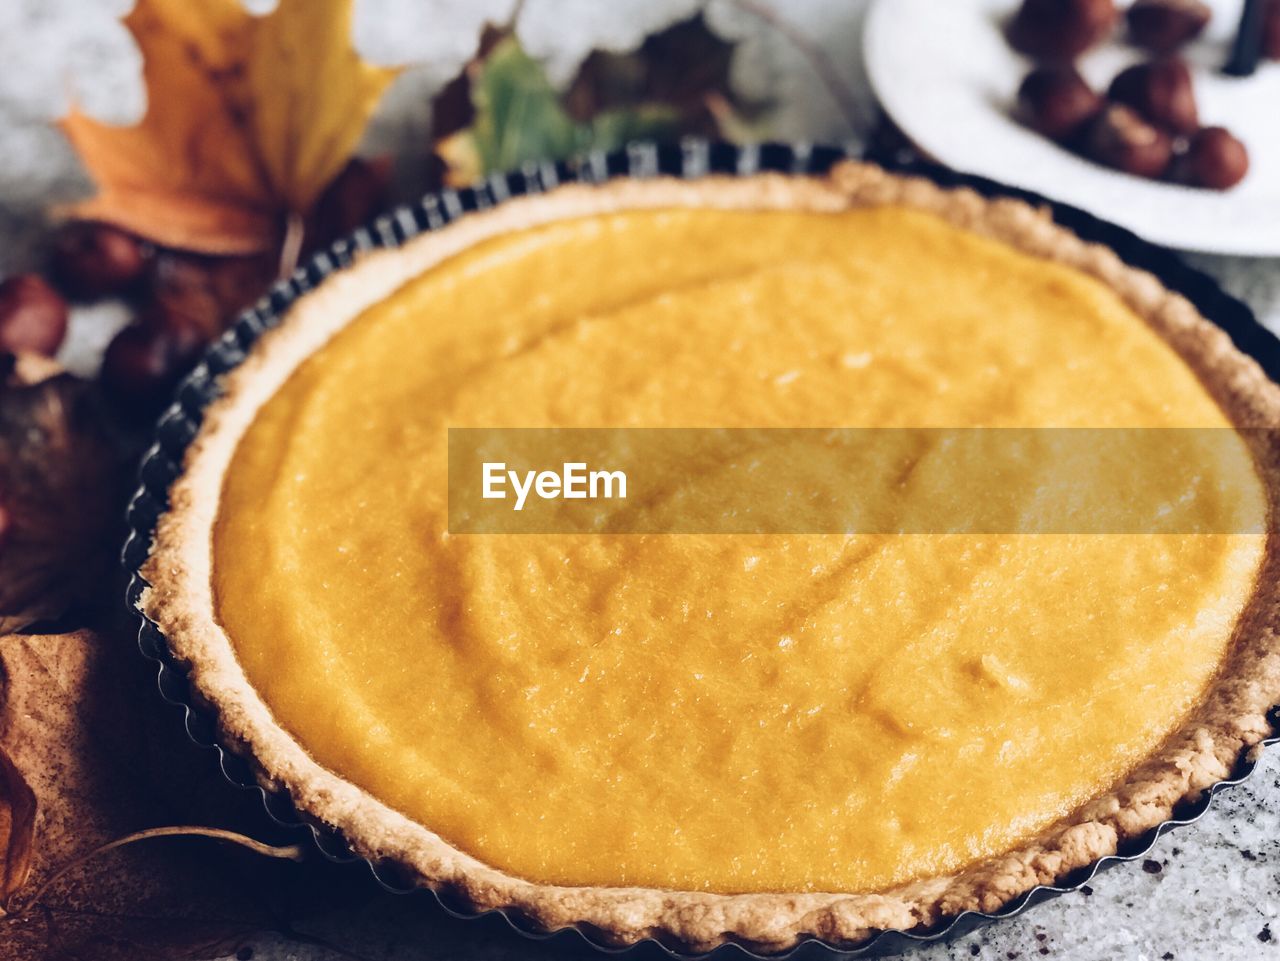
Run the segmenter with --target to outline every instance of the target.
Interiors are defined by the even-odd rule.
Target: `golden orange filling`
[[[713,891],[868,891],[953,869],[1009,848],[1115,782],[1181,721],[1213,676],[1253,582],[1263,550],[1262,535],[452,535],[447,532],[447,426],[1230,426],[1188,367],[1109,289],[1088,277],[903,208],[843,212],[634,211],[563,222],[493,239],[429,271],[358,318],[304,364],[256,416],[228,471],[213,543],[215,606],[246,673],[282,725],[320,762],[482,861],[533,881],[577,885],[637,885]],[[1190,496],[1175,508],[1213,530],[1238,530],[1241,510],[1261,522],[1265,496],[1253,472],[1224,481],[1233,497]]]

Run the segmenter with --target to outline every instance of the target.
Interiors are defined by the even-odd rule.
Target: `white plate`
[[[1010,115],[1018,86],[1031,65],[1007,45],[1000,27],[1019,0],[877,0],[869,14],[864,35],[866,63],[875,91],[888,114],[914,143],[940,163],[1050,196],[1113,221],[1156,243],[1187,250],[1240,255],[1280,256],[1280,63],[1264,63],[1251,78],[1228,78],[1219,72],[1240,17],[1242,0],[1208,0],[1215,14],[1205,35],[1183,52],[1193,67],[1202,124],[1226,126],[1247,144],[1252,162],[1248,177],[1231,191],[1215,192],[1150,181],[1113,171],[1076,156],[1016,122]],[[1084,56],[1079,67],[1091,84],[1103,91],[1117,71],[1144,56],[1118,39]]]

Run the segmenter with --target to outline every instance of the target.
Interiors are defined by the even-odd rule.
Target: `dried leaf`
[[[59,617],[72,603],[98,600],[115,566],[120,521],[130,469],[102,416],[93,386],[66,373],[50,374],[46,369],[31,375],[32,366],[7,356],[12,369],[0,385],[0,632],[20,630],[35,622]]]
[[[743,119],[751,112],[737,103],[728,85],[733,45],[713,35],[700,14],[650,36],[632,53],[591,52],[563,97],[551,84],[540,64],[525,53],[514,36],[487,27],[478,52],[463,74],[447,85],[433,103],[436,155],[443,168],[442,180],[455,187],[532,160],[559,160],[590,149],[615,149],[637,139],[666,139],[685,134],[742,133],[749,129]]]
[[[724,140],[737,143],[759,142],[768,140],[772,131],[771,120],[767,112],[760,109],[744,109],[723,95],[712,92],[705,99],[705,106],[715,125],[717,136]]]
[[[216,759],[187,743],[180,716],[160,712],[153,681],[126,637],[80,632],[53,636],[0,637],[0,758],[11,754],[18,768],[27,773],[39,806],[31,877],[0,915],[0,957],[7,961],[177,961],[228,955],[265,933],[327,948],[332,955],[367,961],[418,958],[429,947],[432,956],[466,959],[552,959],[563,956],[564,938],[540,945],[520,937],[495,915],[486,922],[464,921],[426,907],[421,899],[389,894],[376,886],[366,871],[341,869],[317,859],[304,866],[262,858],[206,840],[148,840],[77,863],[102,843],[175,818],[217,824],[263,837],[267,817],[257,794],[232,789],[219,775]],[[76,865],[35,901],[33,897],[60,867]],[[278,840],[301,840],[302,833],[286,834]]]
[[[470,126],[475,116],[475,110],[472,102],[470,76],[488,57],[496,46],[511,35],[509,29],[497,27],[492,24],[485,24],[483,28],[474,54],[461,73],[444,85],[431,102],[431,117],[432,133],[436,140],[441,140]]]
[[[315,250],[327,245],[367,223],[375,214],[389,206],[393,168],[392,157],[379,157],[370,159],[356,158],[350,161],[319,198],[306,225],[307,250]]]
[[[252,253],[275,247],[286,215],[303,216],[347,162],[395,71],[365,64],[350,46],[351,0],[282,0],[274,12],[260,17],[249,14],[237,0],[140,0],[124,21],[143,53],[149,107],[142,121],[134,127],[106,126],[74,110],[61,124],[99,187],[99,195],[68,210],[73,216],[110,222],[165,246],[212,254]]]
[[[539,63],[526,54],[514,36],[506,36],[482,59],[468,66],[469,93],[473,108],[472,124],[436,144],[436,153],[445,161],[448,184],[460,185],[475,181],[487,173],[514,168],[527,161],[564,158],[592,146],[601,146],[590,123],[575,121],[566,110]]]
[[[665,104],[681,114],[681,133],[710,135],[718,132],[713,118],[706,111],[707,94],[717,94],[733,103],[729,77],[735,44],[718,37],[708,27],[701,13],[646,37],[637,49],[627,52],[594,50],[584,59],[565,96],[566,106],[577,119],[586,119],[606,110],[630,109],[643,104]]]
[[[0,675],[4,680],[0,704],[0,752],[23,776],[38,804],[28,881],[8,899],[8,916],[0,916],[0,954],[6,961],[65,958],[174,960],[212,956],[232,950],[250,934],[274,926],[257,903],[211,854],[212,841],[150,840],[106,853],[75,867],[32,903],[30,899],[64,865],[105,842],[155,824],[162,815],[148,780],[145,722],[139,688],[130,670],[139,660],[118,641],[87,631],[61,635],[0,636]]]
[[[36,813],[36,796],[26,781],[4,752],[0,750],[0,917],[3,917],[3,904],[23,886],[31,872]]]

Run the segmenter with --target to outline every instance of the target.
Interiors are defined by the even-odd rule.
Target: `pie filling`
[[[1110,290],[1087,276],[903,208],[885,207],[834,213],[677,210],[623,212],[555,223],[491,240],[432,269],[359,317],[299,367],[244,434],[226,477],[212,548],[216,612],[246,673],[280,723],[322,764],[480,860],[531,882],[731,892],[870,891],[952,870],[1009,849],[1115,783],[1183,720],[1213,678],[1252,587],[1264,548],[1263,535],[448,535],[446,528],[446,426],[1173,426],[1230,426],[1188,366]],[[1265,510],[1261,482],[1251,472],[1228,499],[1190,496],[1177,509],[1217,530],[1241,529],[1214,512]]]

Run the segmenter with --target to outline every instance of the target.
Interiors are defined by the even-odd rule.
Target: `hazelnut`
[[[1131,107],[1149,122],[1177,134],[1189,135],[1199,128],[1198,113],[1190,71],[1183,60],[1175,58],[1167,58],[1129,67],[1115,77],[1108,91],[1108,97],[1115,102]]]
[[[63,227],[55,237],[52,255],[52,273],[57,282],[73,299],[90,300],[123,294],[139,283],[145,273],[149,256],[149,249],[135,237],[109,225],[86,222],[73,222]]]
[[[1021,52],[1037,59],[1055,61],[1070,61],[1108,36],[1114,29],[1119,14],[1113,0],[1025,0],[1008,25],[1007,36],[1012,46]]]
[[[237,313],[257,300],[269,287],[277,269],[276,259],[269,255],[246,257],[209,257],[166,251],[156,257],[150,274],[151,300],[160,313],[197,329],[209,340],[221,333]]]
[[[33,352],[24,352],[14,353],[0,353],[0,390],[11,387],[33,386],[64,372],[64,368],[54,357]]]
[[[1262,34],[1262,55],[1268,59],[1280,60],[1280,0],[1269,0],[1264,7]]]
[[[1070,66],[1048,66],[1035,69],[1023,80],[1018,93],[1019,106],[1027,124],[1040,133],[1056,141],[1063,142],[1070,140],[1102,109],[1103,103],[1101,96],[1092,90],[1076,69]]]
[[[206,342],[198,331],[182,323],[168,324],[155,315],[146,315],[140,321],[121,330],[110,343],[104,355],[101,378],[108,393],[130,412],[145,416],[154,415],[170,398],[179,380],[196,364]]]
[[[1211,18],[1212,10],[1200,0],[1135,0],[1126,13],[1129,38],[1132,43],[1159,54],[1170,53],[1201,34]]]
[[[58,349],[66,334],[68,322],[68,306],[62,297],[42,278],[32,273],[10,277],[0,284],[0,350],[13,352],[30,351],[52,356]]]
[[[224,311],[212,287],[208,262],[205,258],[165,251],[157,256],[152,267],[150,279],[151,299],[147,312],[151,321],[163,326],[181,325],[200,332],[207,339],[213,339],[224,327]]]
[[[1194,186],[1217,190],[1226,190],[1236,185],[1246,176],[1249,168],[1249,156],[1244,144],[1223,127],[1208,127],[1199,131],[1191,137],[1186,150],[1175,163],[1175,179]]]
[[[1122,104],[1109,104],[1098,116],[1089,128],[1085,149],[1088,156],[1105,165],[1136,175],[1151,178],[1159,178],[1169,166],[1172,156],[1172,141],[1168,133],[1144,120],[1137,112]]]
[[[266,292],[278,275],[280,264],[277,256],[269,253],[263,255],[217,258],[209,264],[209,284],[223,311],[224,327],[243,310],[251,306]]]

